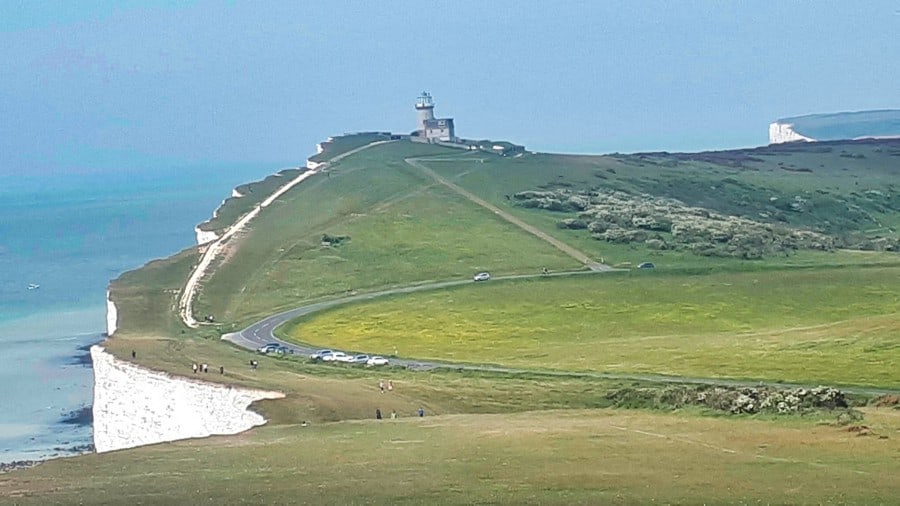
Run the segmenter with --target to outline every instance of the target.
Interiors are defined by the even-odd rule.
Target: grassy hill
[[[900,430],[894,396],[875,401],[867,394],[850,395],[840,406],[816,403],[797,409],[735,410],[764,399],[761,389],[726,386],[726,379],[900,389],[896,372],[900,366],[900,255],[900,141],[834,142],[703,153],[656,153],[586,156],[468,151],[402,140],[374,146],[341,159],[286,193],[254,219],[249,230],[232,238],[193,303],[197,315],[214,315],[215,322],[194,330],[181,325],[175,310],[184,281],[200,257],[195,247],[122,276],[110,288],[120,312],[119,331],[106,345],[120,357],[136,350],[139,364],[184,375],[193,361],[224,365],[228,384],[285,391],[286,399],[256,404],[271,424],[237,436],[176,443],[54,462],[0,478],[0,495],[18,503],[115,502],[138,497],[147,504],[182,501],[274,503],[504,503],[789,502],[888,502],[900,493],[894,475]],[[261,357],[223,343],[219,336],[279,310],[341,296],[444,280],[467,280],[478,271],[490,271],[496,279],[447,289],[381,298],[312,315],[281,329],[285,337],[326,347],[515,368],[509,371],[371,369],[311,364],[300,358]],[[319,162],[385,136],[335,138]],[[227,227],[249,208],[230,207],[216,229]],[[389,378],[398,386],[391,394],[379,394],[377,382]],[[400,420],[373,420],[374,409],[401,414]],[[255,185],[257,202],[276,178]],[[246,366],[249,357],[260,358],[258,371]],[[539,275],[529,279],[502,279],[513,275]],[[421,405],[427,417],[410,417]],[[707,383],[679,383],[679,377]],[[633,268],[652,261],[654,269]]]

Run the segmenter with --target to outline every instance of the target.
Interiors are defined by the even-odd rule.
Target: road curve
[[[295,354],[307,355],[319,349],[308,345],[287,342],[277,338],[274,333],[275,329],[290,320],[349,303],[364,301],[391,295],[427,291],[472,284],[472,280],[454,280],[452,281],[436,282],[395,288],[374,292],[354,295],[315,303],[299,307],[269,316],[240,331],[222,335],[222,339],[251,350],[255,350],[266,343],[278,343],[288,348]],[[515,275],[496,277],[493,280],[525,279],[530,278],[551,277],[592,274],[597,271],[572,271],[530,275]],[[470,367],[454,364],[440,364],[432,362],[424,362],[407,359],[393,359],[391,363],[412,368],[457,367]]]
[[[269,316],[240,331],[222,335],[222,339],[252,351],[267,343],[278,343],[288,348],[296,355],[306,356],[321,348],[304,344],[287,342],[277,338],[274,333],[277,328],[290,320],[346,304],[374,299],[385,296],[434,290],[472,284],[471,280],[457,280],[409,286],[350,296],[309,304]],[[440,368],[513,374],[527,373],[554,376],[581,377],[614,380],[639,381],[672,384],[686,384],[743,387],[810,388],[819,385],[794,383],[770,382],[648,374],[630,374],[522,369],[497,366],[454,363],[398,358],[391,358],[391,364],[415,370],[427,370]],[[495,280],[584,275],[621,271],[620,268],[601,271],[592,270],[530,275],[514,275],[494,278]],[[870,396],[893,395],[900,394],[899,389],[841,386],[842,392]]]

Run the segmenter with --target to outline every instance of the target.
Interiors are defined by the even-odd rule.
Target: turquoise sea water
[[[103,170],[52,176],[0,176],[0,365],[0,462],[28,459],[36,460],[84,452],[92,438],[89,413],[93,379],[86,348],[103,339],[105,328],[105,293],[109,280],[152,259],[170,255],[195,243],[194,226],[207,218],[236,185],[261,178],[279,169],[279,165],[241,165],[134,171]],[[30,283],[41,287],[29,290]]]

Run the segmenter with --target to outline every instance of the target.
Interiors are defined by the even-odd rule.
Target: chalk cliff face
[[[117,308],[115,304],[111,299],[110,294],[108,289],[107,291],[107,310],[106,314],[107,326],[107,336],[112,336],[117,329]]]
[[[283,394],[277,392],[243,389],[172,376],[168,374],[149,370],[115,358],[99,346],[92,346],[91,351],[95,381],[93,406],[94,428],[94,445],[98,453],[174,440],[238,433],[267,422],[261,415],[247,410],[248,406],[256,400],[283,398]]]
[[[800,141],[811,142],[816,140],[799,134],[793,130],[794,125],[789,123],[784,123],[774,122],[769,125],[769,144],[775,144]]]
[[[900,137],[900,110],[876,110],[815,114],[785,118],[781,118],[769,125],[769,141],[773,144],[777,143],[801,141],[830,141],[875,138],[893,138]]]
[[[217,240],[220,236],[214,231],[207,231],[201,230],[199,225],[195,228],[196,240],[197,244],[201,245]]]

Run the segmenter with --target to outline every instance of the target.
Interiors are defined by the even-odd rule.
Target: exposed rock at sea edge
[[[12,471],[24,469],[32,467],[37,465],[41,463],[40,461],[28,460],[19,460],[21,461],[5,462],[0,462],[0,474],[5,473]]]
[[[93,409],[94,431],[94,446],[98,453],[168,441],[217,435],[235,434],[267,422],[262,416],[247,409],[256,400],[283,398],[284,394],[277,392],[246,389],[182,378],[143,368],[129,362],[118,360],[98,345],[91,349],[95,376]]]

